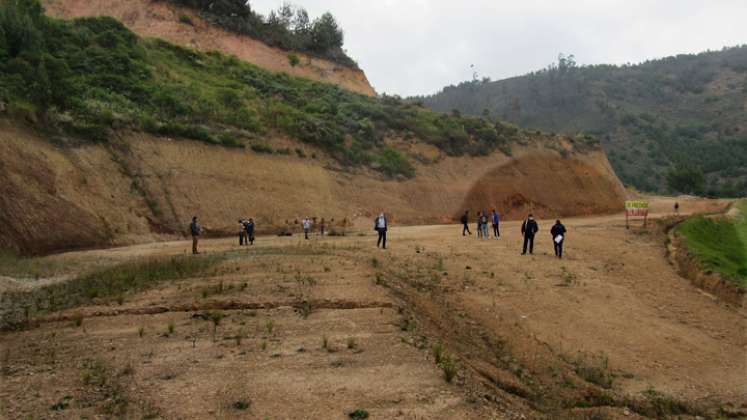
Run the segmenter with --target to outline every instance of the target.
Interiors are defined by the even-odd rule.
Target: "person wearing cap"
[[[524,239],[523,246],[523,250],[522,255],[525,255],[527,251],[527,246],[529,246],[529,253],[533,255],[533,243],[535,234],[538,232],[539,228],[537,223],[534,219],[532,214],[529,214],[527,219],[524,220],[521,227],[521,231]]]
[[[553,240],[554,250],[555,254],[557,258],[562,258],[563,248],[563,243],[565,239],[566,233],[566,227],[557,219],[555,225],[551,229],[551,235]]]

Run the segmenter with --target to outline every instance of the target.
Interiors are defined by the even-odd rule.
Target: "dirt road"
[[[239,248],[233,239],[205,240],[202,247],[207,254],[230,253],[213,275],[165,284],[117,303],[69,310],[28,331],[3,333],[3,369],[0,412],[9,418],[107,416],[122,410],[129,416],[153,415],[168,418],[346,418],[356,410],[365,410],[373,418],[524,418],[656,416],[660,401],[706,404],[736,413],[747,408],[747,312],[725,304],[681,279],[667,260],[664,241],[650,230],[626,229],[622,215],[563,220],[568,229],[565,259],[554,259],[549,231],[551,221],[541,220],[534,256],[521,256],[518,222],[504,223],[499,240],[462,237],[458,226],[393,227],[388,250],[376,249],[373,232],[341,238],[261,237],[253,249]],[[58,255],[51,259],[73,259],[82,266],[188,252],[187,241]],[[435,364],[434,346],[455,363],[458,373],[450,384],[444,379],[445,363]],[[718,210],[725,202],[680,201],[682,212]],[[671,202],[661,200],[653,206],[655,218],[669,211]],[[216,323],[209,318],[217,312],[226,317]]]

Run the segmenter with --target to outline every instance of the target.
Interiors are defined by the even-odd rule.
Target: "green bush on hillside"
[[[497,149],[510,152],[509,144],[523,136],[516,128],[491,119],[437,113],[395,97],[385,96],[379,99],[349,92],[336,86],[293,77],[283,73],[273,73],[217,52],[204,53],[176,46],[161,40],[141,40],[117,21],[109,17],[87,18],[67,22],[46,17],[36,0],[8,0],[0,6],[0,54],[7,59],[0,61],[0,98],[13,109],[24,109],[48,129],[90,141],[107,142],[118,129],[143,130],[157,135],[194,139],[217,145],[241,147],[265,135],[279,132],[324,150],[344,165],[369,165],[389,176],[413,176],[415,172],[407,156],[385,145],[384,137],[417,138],[441,149],[450,155],[486,155]]]

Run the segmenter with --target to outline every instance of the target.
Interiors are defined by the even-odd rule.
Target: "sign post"
[[[644,217],[643,226],[646,227],[647,225],[647,219],[649,206],[649,202],[637,200],[639,201],[626,201],[625,204],[626,228],[627,230],[629,227],[629,217]]]

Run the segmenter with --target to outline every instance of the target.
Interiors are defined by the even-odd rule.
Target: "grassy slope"
[[[143,130],[160,135],[190,138],[233,147],[252,145],[255,151],[274,150],[263,146],[263,140],[280,133],[320,147],[344,165],[372,167],[389,176],[414,176],[414,169],[407,156],[387,145],[383,139],[395,137],[425,142],[440,148],[450,155],[486,155],[498,148],[509,154],[511,142],[523,141],[528,136],[516,128],[493,119],[443,114],[390,97],[371,98],[343,90],[335,86],[270,72],[217,52],[203,53],[175,46],[160,40],[142,40],[112,18],[86,18],[68,22],[45,17],[35,0],[13,0],[0,6],[0,100],[5,103],[11,116],[33,122],[46,130],[89,141],[108,142],[122,129]],[[597,147],[593,139],[579,137],[573,141],[578,148]]]
[[[732,279],[742,288],[747,288],[747,200],[743,200],[738,203],[740,214],[736,219],[718,218],[710,218],[703,216],[696,216],[685,221],[677,229],[677,233],[683,235],[686,239],[687,247],[702,263],[707,268],[720,273]]]
[[[633,66],[615,66],[605,65],[556,68],[496,82],[483,81],[469,82],[447,87],[438,94],[418,99],[434,109],[444,111],[455,109],[474,115],[481,115],[485,111],[522,126],[567,133],[588,132],[600,138],[617,173],[625,183],[646,191],[667,191],[666,173],[676,163],[695,165],[705,173],[707,182],[704,192],[715,195],[740,196],[747,194],[747,127],[744,122],[744,104],[747,99],[747,45],[722,51],[665,58]]]

